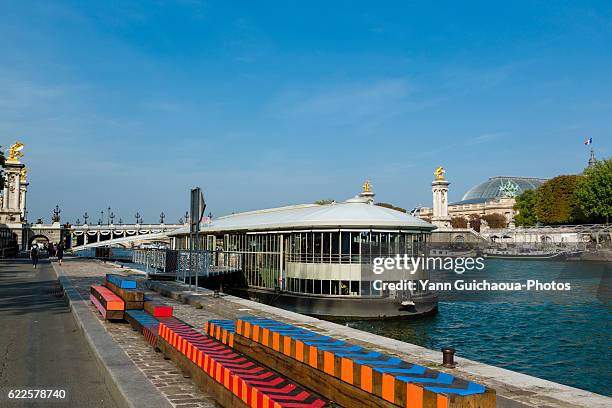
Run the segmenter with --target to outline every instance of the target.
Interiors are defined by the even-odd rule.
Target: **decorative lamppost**
[[[77,218],[76,223],[76,225],[80,225],[80,220],[81,219]]]
[[[136,220],[136,224],[139,224],[139,219],[140,221],[141,216],[138,211],[137,211],[135,215]]]
[[[98,225],[101,225],[102,224],[102,220],[103,219],[99,218],[98,223]]]
[[[115,217],[114,212],[110,212],[109,218],[110,220],[110,224],[113,224],[114,220]]]
[[[111,208],[110,206],[106,209],[108,210],[107,213],[107,224],[112,224],[112,221],[110,216],[111,214]]]
[[[186,211],[184,217],[186,222],[189,222],[189,213],[190,212]]]
[[[61,211],[58,205],[57,204],[55,208],[53,211],[52,221],[53,223],[61,221],[60,220],[60,215]]]
[[[100,214],[99,223],[97,224],[101,225],[102,221],[103,223],[104,217],[104,211],[102,211],[104,210],[100,211]]]
[[[87,224],[87,221],[89,217],[87,212],[85,212],[83,216],[84,220],[84,224]]]
[[[160,224],[164,224],[164,220],[165,216],[164,212],[162,211],[160,215]]]
[[[178,224],[179,222],[179,224],[183,224],[183,218],[179,218]]]
[[[122,218],[119,218],[119,225],[122,225],[123,221],[122,222]]]

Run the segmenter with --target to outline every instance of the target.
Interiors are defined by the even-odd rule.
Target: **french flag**
[[[589,145],[593,143],[592,140],[592,138],[589,138],[585,140],[584,143],[585,145]]]

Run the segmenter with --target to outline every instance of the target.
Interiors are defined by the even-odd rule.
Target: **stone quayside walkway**
[[[199,389],[190,378],[185,378],[180,370],[172,361],[164,359],[161,353],[155,352],[139,332],[133,330],[127,322],[120,323],[103,320],[93,304],[88,302],[92,315],[99,320],[110,335],[132,361],[145,375],[167,400],[172,405],[178,408],[205,408],[220,407],[211,396]],[[89,299],[90,285],[103,283],[105,273],[116,273],[121,270],[110,264],[105,264],[98,262],[79,260],[66,260],[61,267],[65,275],[76,288],[84,299]],[[172,303],[176,316],[184,318],[178,309],[188,309],[193,307],[166,299],[166,303]],[[162,297],[152,292],[148,296],[161,298]]]
[[[173,307],[174,316],[202,331],[205,323],[212,319],[232,319],[249,314],[276,319],[372,349],[404,358],[410,361],[442,371],[448,371],[438,365],[441,360],[441,353],[406,343],[396,341],[335,324],[230,296],[214,297],[210,291],[204,290],[198,295],[186,291],[184,286],[173,282],[147,282],[140,272],[123,269],[112,264],[80,259],[69,259],[61,266],[63,273],[84,299],[88,298],[90,285],[103,283],[105,273],[134,273],[143,287],[148,286],[167,296],[148,290],[147,296],[159,299]],[[457,358],[459,368],[448,372],[486,385],[496,390],[498,397],[498,406],[511,408],[524,406],[543,407],[608,407],[612,399],[558,384],[463,359]],[[201,390],[188,378],[184,378],[182,373],[174,363],[153,350],[142,335],[135,331],[126,323],[110,323],[101,319],[94,306],[88,303],[92,315],[101,322],[112,338],[168,401],[172,406],[184,408],[219,407],[212,397]]]

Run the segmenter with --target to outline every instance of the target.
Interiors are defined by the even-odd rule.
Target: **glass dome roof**
[[[546,179],[526,177],[495,176],[488,179],[488,180],[473,187],[465,193],[461,201],[453,204],[465,204],[482,202],[497,198],[508,197],[514,197],[519,195],[526,190],[535,189],[545,182]]]

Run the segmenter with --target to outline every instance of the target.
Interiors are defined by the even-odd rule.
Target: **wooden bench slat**
[[[157,348],[157,336],[159,321],[153,316],[142,310],[127,310],[125,313],[125,320],[127,320],[134,329],[141,333],[153,348]]]
[[[125,305],[124,301],[112,292],[107,288],[103,286],[97,285],[92,285],[90,289],[91,294],[98,299],[98,300],[106,310],[117,310],[122,311],[125,309]]]
[[[135,280],[127,277],[115,274],[106,274],[106,281],[112,283],[118,287],[124,289],[137,289],[137,284]]]
[[[173,313],[172,307],[162,302],[149,298],[145,296],[144,301],[144,310],[153,316],[158,317],[171,317]]]
[[[144,300],[144,292],[140,290],[134,289],[125,289],[118,286],[112,282],[106,281],[105,286],[114,293],[121,298],[124,302],[129,303],[135,307],[125,307],[128,309],[142,309]]]

